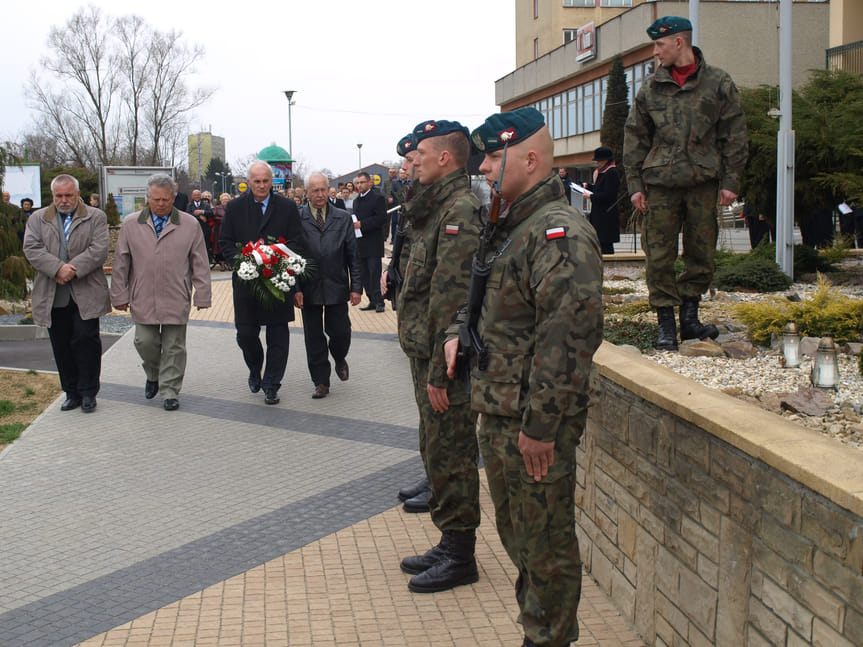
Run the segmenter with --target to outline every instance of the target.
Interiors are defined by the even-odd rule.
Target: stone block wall
[[[776,415],[694,383],[654,363],[605,343],[596,356],[602,395],[591,413],[578,457],[577,519],[584,566],[636,627],[648,646],[787,647],[847,647],[863,645],[863,453],[793,424]]]

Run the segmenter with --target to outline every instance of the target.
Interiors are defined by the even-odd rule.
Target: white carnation
[[[244,280],[253,280],[259,277],[259,273],[255,264],[249,261],[242,261],[237,271],[239,277]]]

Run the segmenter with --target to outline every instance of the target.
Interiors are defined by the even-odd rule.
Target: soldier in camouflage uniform
[[[410,255],[411,241],[410,221],[406,214],[414,197],[414,188],[421,188],[420,184],[415,181],[413,169],[413,160],[416,155],[416,143],[413,137],[413,133],[409,133],[397,142],[397,152],[399,156],[405,158],[399,173],[403,173],[412,180],[403,184],[399,198],[402,216],[398,224],[398,235],[402,236],[402,245],[397,270],[399,276],[404,277],[407,264]],[[404,502],[403,508],[406,512],[413,513],[429,512],[429,501],[431,494],[431,490],[428,477],[424,477],[414,484],[399,489],[398,498]],[[381,294],[388,297],[389,287],[387,283],[388,271],[382,274],[381,281]],[[397,295],[391,295],[393,310],[397,309]],[[391,257],[390,263],[394,262]]]
[[[592,225],[567,203],[561,179],[552,171],[553,144],[540,112],[530,107],[490,116],[472,135],[473,146],[486,153],[480,171],[495,183],[507,205],[490,241],[492,263],[477,328],[488,354],[488,368],[474,367],[471,374],[471,406],[478,414],[479,441],[501,541],[519,571],[515,592],[525,633],[524,645],[562,646],[578,639],[577,609],[581,590],[582,566],[575,529],[576,448],[583,432],[591,399],[592,358],[603,337],[601,248]],[[458,339],[451,338],[452,328],[444,349],[450,375],[454,375]]]
[[[478,458],[475,422],[463,379],[448,377],[443,351],[445,331],[466,299],[472,261],[480,230],[480,202],[470,190],[470,180],[465,168],[470,151],[467,129],[457,122],[427,121],[414,128],[416,155],[413,160],[416,180],[426,188],[405,209],[412,228],[412,243],[398,304],[398,330],[400,344],[409,358],[420,420],[419,431],[420,450],[431,488],[429,504],[432,520],[443,533],[440,543],[422,555],[407,557],[401,563],[402,571],[416,575],[409,581],[409,590],[416,592],[435,592],[478,581],[478,573],[474,554],[476,529],[480,523]]]
[[[673,308],[680,305],[681,340],[715,338],[719,332],[713,324],[703,325],[698,319],[698,302],[712,281],[718,227],[716,215],[717,197],[720,206],[731,205],[739,192],[740,177],[747,159],[747,136],[745,120],[737,90],[730,76],[721,69],[707,65],[701,51],[691,45],[692,25],[686,18],[667,16],[657,20],[647,29],[661,66],[641,88],[626,122],[623,158],[631,200],[635,208],[645,213],[642,245],[647,258],[647,280],[650,304],[657,309],[660,328],[657,349],[677,350],[677,334]],[[678,235],[682,230],[684,272],[675,280],[674,263],[678,254]]]

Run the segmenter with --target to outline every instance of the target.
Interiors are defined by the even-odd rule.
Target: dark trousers
[[[337,364],[344,360],[349,350],[351,338],[351,327],[347,303],[327,305],[304,305],[302,311],[305,345],[309,371],[314,385],[330,385],[331,366],[329,360],[329,354]]]
[[[84,396],[96,396],[100,387],[101,358],[102,348],[99,327],[99,318],[83,320],[80,316],[76,302],[70,302],[67,306],[60,308],[53,308],[51,312],[51,326],[48,331],[63,391],[71,398],[80,398]]]
[[[359,257],[362,285],[371,304],[383,306],[384,302],[380,289],[380,281],[382,269],[382,261],[381,257]]]
[[[288,358],[290,334],[288,324],[266,324],[266,364],[264,364],[264,350],[260,340],[260,324],[236,323],[237,342],[243,354],[244,360],[250,372],[260,374],[263,370],[262,379],[262,385],[265,390],[272,389],[278,390],[281,385],[281,380],[284,375]]]

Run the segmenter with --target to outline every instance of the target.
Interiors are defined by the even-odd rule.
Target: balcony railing
[[[826,49],[826,69],[831,70],[843,70],[854,73],[863,74],[863,40],[861,40],[832,48]]]

